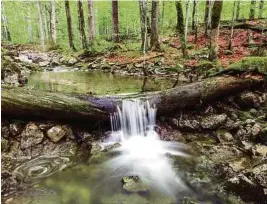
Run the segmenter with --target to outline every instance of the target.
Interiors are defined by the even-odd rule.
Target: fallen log
[[[264,78],[261,76],[249,76],[244,78],[229,76],[209,78],[203,81],[173,88],[168,90],[157,92],[136,94],[132,95],[100,97],[96,98],[89,95],[72,95],[60,93],[54,93],[37,90],[30,90],[23,88],[2,88],[2,114],[10,116],[40,116],[47,119],[58,120],[71,120],[102,121],[109,121],[109,114],[114,111],[117,105],[120,105],[122,100],[127,99],[135,99],[148,100],[157,106],[159,115],[169,114],[178,109],[193,107],[227,95],[236,93],[259,86],[264,83]]]
[[[252,30],[258,32],[265,32],[267,31],[267,27],[265,27],[257,25],[253,25],[246,23],[238,23],[234,25],[233,28],[236,29],[247,29]],[[231,29],[231,25],[221,25],[221,28]]]

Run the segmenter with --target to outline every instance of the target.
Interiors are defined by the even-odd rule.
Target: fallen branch
[[[115,111],[116,106],[121,104],[121,101],[125,99],[135,99],[148,100],[157,106],[159,115],[163,115],[172,113],[176,110],[190,107],[194,107],[230,94],[241,92],[250,88],[260,86],[264,81],[264,77],[250,76],[243,78],[229,76],[227,77],[216,77],[207,79],[203,81],[177,87],[167,90],[158,92],[137,94],[133,95],[105,97],[96,98],[88,95],[71,95],[60,93],[54,93],[37,90],[30,90],[23,88],[2,89],[2,114],[12,116],[40,116],[48,119],[57,120],[77,120],[81,119],[87,121],[109,121],[109,113]]]

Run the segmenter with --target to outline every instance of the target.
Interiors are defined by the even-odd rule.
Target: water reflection
[[[118,76],[107,73],[93,71],[91,72],[43,72],[33,73],[29,75],[29,81],[27,86],[31,88],[51,91],[73,93],[87,93],[103,95],[107,94],[128,93],[137,93],[147,91],[157,91],[166,89],[172,87],[173,81],[169,79],[155,78],[145,78],[129,76]]]

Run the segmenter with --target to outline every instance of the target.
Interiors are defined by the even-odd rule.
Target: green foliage
[[[19,44],[29,44],[28,33],[29,20],[31,21],[32,29],[32,44],[40,44],[39,35],[39,28],[37,2],[35,1],[4,1],[5,12],[8,22],[8,27],[11,34],[12,43]],[[111,1],[94,1],[96,41],[90,49],[99,51],[104,50],[106,46],[112,46],[111,41],[112,26],[111,13]],[[140,27],[139,8],[138,1],[119,1],[119,26],[120,36],[123,41],[127,41],[127,38],[134,38],[135,42],[140,39]],[[161,1],[159,7],[159,27],[160,35],[165,36],[169,35],[175,32],[177,15],[174,1]],[[69,50],[68,41],[67,26],[64,1],[56,1],[56,15],[57,37],[57,44],[64,50]],[[78,22],[77,1],[70,1],[70,6],[72,18],[72,22],[74,37],[74,43],[77,49],[81,50],[81,41],[79,37],[78,26]],[[231,20],[232,10],[234,1],[224,1],[221,20]],[[249,16],[250,1],[241,1],[240,6],[240,18],[248,18]],[[49,15],[48,10],[50,7],[50,1],[42,1],[43,11],[47,24],[45,29],[49,29]],[[83,8],[85,16],[85,29],[87,37],[89,37],[88,24],[88,14],[87,1],[83,1]],[[204,18],[205,1],[199,1],[198,14],[201,24]],[[265,5],[263,11],[263,17],[267,17],[267,10]],[[140,50],[140,45],[138,44],[129,49]],[[185,13],[185,1],[182,1],[183,12]],[[191,25],[192,15],[189,18],[189,25]],[[192,12],[193,5],[190,5],[190,12]],[[258,14],[258,9],[256,9],[256,17]],[[47,43],[51,40],[46,38]],[[52,47],[48,46],[50,50]]]
[[[247,57],[238,62],[234,63],[228,66],[228,69],[232,69],[244,71],[249,71],[258,70],[260,73],[267,74],[267,57]]]

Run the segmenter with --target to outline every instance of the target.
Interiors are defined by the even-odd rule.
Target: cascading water
[[[117,176],[123,176],[138,175],[143,182],[163,192],[173,196],[180,190],[185,190],[186,188],[176,174],[173,168],[167,153],[174,155],[180,155],[184,156],[186,155],[179,150],[183,146],[176,142],[160,141],[159,135],[154,131],[155,125],[157,108],[148,102],[143,102],[139,100],[124,100],[121,107],[117,107],[117,111],[110,116],[111,120],[112,133],[104,145],[109,145],[113,143],[120,143],[120,147],[112,151],[119,151],[120,155],[107,162],[107,164]]]

